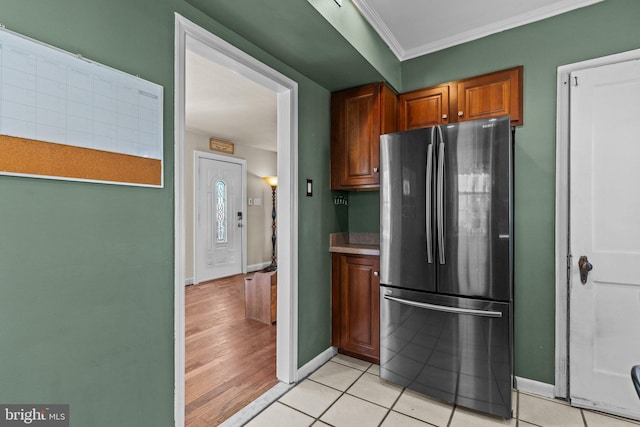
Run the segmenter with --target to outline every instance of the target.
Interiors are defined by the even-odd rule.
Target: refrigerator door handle
[[[429,143],[427,148],[426,169],[426,199],[425,214],[426,234],[427,256],[427,260],[429,264],[433,263],[433,257],[432,226],[431,221],[432,203],[431,199],[432,188],[431,190],[432,182],[433,156],[433,143]]]
[[[437,176],[437,227],[438,239],[439,261],[441,265],[445,265],[445,248],[444,225],[444,164],[445,144],[441,139],[439,146]]]
[[[502,317],[502,313],[497,311],[491,311],[461,308],[438,305],[407,300],[386,295],[384,295],[384,299],[396,302],[402,304],[425,309],[450,313],[471,315],[483,317],[500,318]]]

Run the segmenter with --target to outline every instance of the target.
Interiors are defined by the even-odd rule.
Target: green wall
[[[348,217],[349,231],[354,232],[372,232],[379,233],[380,229],[380,218],[379,195],[379,191],[361,191],[357,192],[349,192],[349,198]]]
[[[387,83],[395,88],[399,88],[401,84],[401,65],[390,49],[366,20],[355,5],[350,1],[343,1],[339,7],[334,1],[320,0],[307,0],[339,33],[353,45],[362,56],[375,67]]]
[[[556,90],[557,67],[563,65],[633,49],[640,48],[640,2],[633,0],[609,0],[602,3],[411,60],[402,63],[402,92],[519,65],[524,65],[524,126],[517,128],[515,148],[515,371],[518,376],[551,384],[555,384],[555,296],[554,257]],[[350,198],[349,226],[355,229],[368,223],[362,216],[370,212],[369,218],[376,220],[380,193],[362,194]]]
[[[300,87],[300,98],[305,101],[300,103],[299,114],[299,162],[298,166],[299,184],[298,193],[299,207],[299,257],[298,262],[299,276],[298,319],[299,323],[298,340],[298,367],[302,366],[330,346],[331,340],[330,281],[330,271],[329,234],[338,228],[337,215],[332,202],[329,171],[330,154],[329,145],[329,111],[330,93],[314,84]],[[306,197],[306,179],[313,179],[313,196]]]
[[[299,86],[299,258],[299,366],[304,364],[330,345],[330,260],[327,235],[338,227],[329,189],[329,92],[188,4],[180,0],[67,0],[45,1],[3,0],[0,6],[0,18],[7,28],[157,83],[164,87],[164,190],[0,176],[0,376],[0,403],[70,403],[73,426],[172,426],[174,386],[173,134],[174,11],[178,12],[298,82]],[[303,197],[305,177],[314,178],[315,190],[313,198]]]

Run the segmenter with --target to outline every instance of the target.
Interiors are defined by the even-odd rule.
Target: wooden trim
[[[9,174],[31,175],[44,177],[125,183],[162,186],[162,164],[161,160],[72,146],[22,138],[0,135],[0,173]]]

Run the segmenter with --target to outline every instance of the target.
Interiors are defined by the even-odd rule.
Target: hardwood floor
[[[263,324],[257,321],[245,319],[244,306],[244,274],[186,287],[186,373],[186,409],[186,427],[217,426],[277,383],[276,374],[276,326]]]

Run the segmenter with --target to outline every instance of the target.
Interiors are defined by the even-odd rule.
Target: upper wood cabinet
[[[523,125],[523,83],[523,66],[509,69],[417,90],[399,95],[398,100],[398,130],[407,130],[462,121],[509,115],[513,126]]]
[[[408,130],[449,123],[451,115],[450,105],[455,105],[456,99],[455,95],[457,87],[448,83],[433,87],[421,89],[399,95],[398,100],[398,130]],[[452,121],[456,121],[454,116]]]
[[[331,190],[338,190],[379,189],[379,135],[396,131],[397,115],[397,96],[394,91],[385,84],[381,82],[333,93],[331,100]]]
[[[457,120],[462,121],[486,118],[506,115],[510,115],[512,125],[523,125],[523,119],[522,94],[523,66],[517,67],[484,75],[462,80],[457,82]]]

